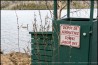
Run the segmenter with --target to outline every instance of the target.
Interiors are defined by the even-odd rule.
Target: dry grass
[[[30,55],[26,53],[16,52],[12,52],[8,54],[1,54],[1,65],[31,65],[31,59]]]

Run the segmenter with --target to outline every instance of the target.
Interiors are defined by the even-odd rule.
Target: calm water
[[[17,20],[15,12],[15,10],[1,10],[1,50],[5,52],[6,54],[6,52],[15,51],[19,51],[18,48],[18,33],[17,24]],[[20,28],[19,29],[19,45],[21,52],[25,52],[24,51],[23,49],[27,49],[28,46],[31,50],[30,40],[31,36],[30,37],[29,31],[33,31],[33,24],[31,23],[34,23],[34,14],[36,14],[36,16],[35,16],[37,21],[38,27],[37,25],[38,29],[41,27],[39,27],[41,23],[40,20],[41,22],[39,15],[39,11],[37,10],[16,10],[16,12],[18,16],[18,20]],[[81,17],[86,18],[84,17],[88,18],[89,16],[89,11],[88,9],[84,9],[78,12],[71,13],[71,17]],[[42,23],[44,26],[45,22],[45,18],[47,14],[48,18],[49,16],[48,21],[50,21],[50,25],[52,25],[51,22],[52,24],[52,20],[49,10],[41,10],[40,13],[41,11],[41,17],[43,22]],[[96,18],[97,14],[97,9],[95,9],[94,12],[94,18]],[[21,25],[26,26],[28,23],[28,29],[25,29],[21,27]],[[66,10],[63,10],[62,13],[62,18],[65,14],[66,16]],[[51,31],[52,28],[50,27],[49,31]],[[72,11],[74,11],[73,9]]]

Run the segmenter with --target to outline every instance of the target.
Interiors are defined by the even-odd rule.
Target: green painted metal
[[[57,18],[57,0],[54,0],[54,20],[58,19]]]
[[[67,18],[70,18],[70,0],[67,0]]]
[[[70,18],[70,0],[67,0],[67,18],[59,20],[57,20],[57,0],[54,0],[54,18],[52,23],[53,25],[53,31],[51,32],[29,32],[31,35],[31,39],[32,45],[31,43],[32,53],[32,65],[97,65],[98,57],[97,51],[98,47],[97,40],[97,23],[98,21],[95,19],[93,19],[94,2],[95,1],[91,0],[90,14],[90,18]],[[80,26],[80,48],[71,47],[62,45],[60,45],[60,24],[76,25]],[[85,36],[83,36],[84,31],[87,35]]]
[[[55,58],[56,61],[54,62],[61,62],[57,65],[67,65],[69,62],[69,65],[89,65],[87,64],[92,65],[94,64],[89,64],[89,62],[93,62],[91,60],[95,61],[96,63],[97,59],[97,55],[95,54],[97,54],[97,42],[95,40],[97,39],[94,34],[93,34],[93,38],[94,36],[95,38],[96,39],[90,39],[91,36],[90,31],[92,31],[91,28],[92,27],[90,21],[89,23],[90,19],[84,18],[70,18],[68,19],[58,20],[53,22],[54,27],[55,29],[53,33],[54,38],[55,42],[54,43],[55,45],[59,45],[57,46],[56,47],[58,51],[57,52],[58,54],[56,60]],[[74,25],[79,25],[81,28],[80,32],[81,30],[80,37],[80,48],[74,48],[65,46],[61,46],[57,41],[61,39],[58,38],[58,36],[60,29],[60,24],[65,24]],[[83,36],[84,31],[86,34],[87,32],[87,36]],[[97,26],[95,24],[92,26],[96,28],[95,29],[96,29]],[[97,35],[96,30],[93,30],[93,32],[95,32]],[[90,59],[90,57],[93,57],[93,59]],[[91,40],[93,41],[90,45]],[[93,48],[90,50],[90,49],[92,46]],[[96,51],[95,51],[91,52],[93,50],[96,50]],[[94,45],[96,45],[95,47],[94,49]],[[90,51],[91,53],[91,54],[90,56]],[[70,23],[71,20],[71,24]],[[58,31],[57,29],[58,27]],[[56,33],[58,34],[55,34]],[[94,42],[96,43],[93,43]]]
[[[98,50],[98,46],[97,35],[98,31],[97,33],[98,29],[97,26],[98,20],[94,20],[96,21],[93,21],[93,24],[91,30],[92,28],[92,34],[90,34],[91,38],[90,36],[90,45],[89,50],[90,48],[89,57],[89,63],[90,61],[89,65],[98,65],[97,61],[98,63],[98,52],[97,54]]]
[[[52,36],[52,32],[47,32],[49,33],[45,32],[29,32],[31,35],[31,44],[32,42],[31,46],[32,50],[31,49],[32,53],[32,56],[31,54],[32,60],[31,59],[32,65],[45,65],[50,64],[51,65],[50,62],[52,62],[53,56],[53,47]]]
[[[94,0],[89,1],[91,2],[90,11],[90,22],[94,21],[93,20],[93,16],[94,10]]]
[[[90,19],[88,18],[65,18],[67,19],[57,20],[53,22],[53,23],[55,30],[54,28],[53,32],[30,32],[32,40],[31,38],[32,45],[31,43],[32,53],[32,65],[40,65],[38,64],[43,65],[98,65],[96,64],[95,64],[97,60],[97,40],[96,33],[97,35],[97,30],[94,30],[97,28],[97,24],[95,23],[97,23],[96,19],[93,19],[94,23],[93,21],[93,25],[92,27],[90,21],[89,23]],[[59,37],[58,37],[60,29],[60,24],[65,24],[75,25],[79,25],[81,27],[80,40],[81,38],[80,43],[80,48],[69,47],[67,46],[63,46],[59,44]],[[83,36],[83,32],[87,33],[87,35],[85,36]],[[89,32],[91,31],[95,32],[92,34]],[[95,39],[90,39],[91,37]],[[93,30],[90,28],[93,27]],[[71,24],[70,23],[71,20]]]
[[[91,5],[90,8],[90,22],[93,21],[93,17],[94,9],[94,0],[90,0]],[[67,0],[67,18],[70,18],[70,1],[72,0]],[[55,4],[54,3],[54,5],[55,5]],[[55,10],[56,10],[56,9],[55,8]]]

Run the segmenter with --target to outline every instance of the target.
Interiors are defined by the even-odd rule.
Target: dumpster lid
[[[73,21],[90,21],[90,18],[65,18],[61,20]],[[94,17],[93,20],[96,20]]]
[[[29,34],[52,34],[52,31],[46,32],[34,32],[30,31]]]

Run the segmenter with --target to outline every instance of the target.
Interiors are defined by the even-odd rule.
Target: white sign
[[[61,24],[60,25],[60,45],[64,45],[68,46],[75,47],[79,48],[80,46],[80,26],[71,25]]]

